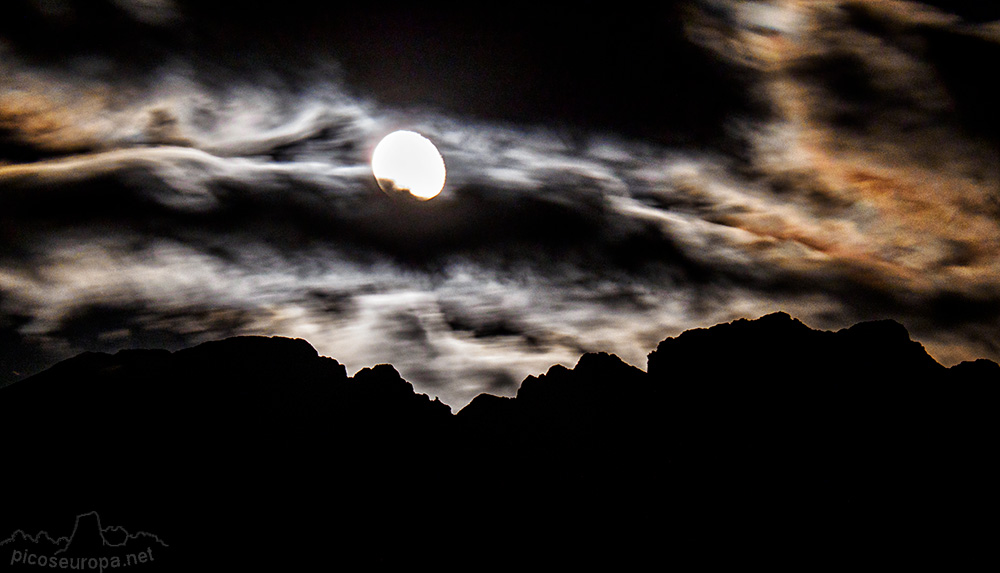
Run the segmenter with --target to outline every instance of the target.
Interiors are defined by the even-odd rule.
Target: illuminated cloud
[[[493,116],[457,104],[407,107],[352,75],[331,54],[289,66],[280,44],[249,53],[259,68],[224,66],[166,35],[162,56],[135,76],[115,72],[135,66],[112,41],[59,64],[34,56],[25,42],[6,43],[0,113],[0,337],[52,360],[83,350],[158,345],[174,348],[235,333],[299,335],[352,370],[389,361],[418,388],[458,408],[480,391],[511,394],[519,381],[558,362],[571,366],[585,350],[611,351],[641,368],[657,341],[688,328],[784,309],[815,328],[838,328],[869,318],[897,318],[943,363],[1000,355],[1000,188],[998,122],[983,67],[997,60],[997,28],[986,20],[917,2],[705,2],[691,3],[666,45],[683,47],[700,64],[710,60],[720,77],[694,77],[651,118],[653,97],[622,82],[601,86],[595,102],[638,97],[635,108],[620,107],[579,126],[498,108]],[[380,137],[399,128],[417,130],[438,145],[448,166],[448,183],[440,198],[420,206],[395,203],[378,191],[367,162]],[[134,24],[170,33],[213,16],[187,2],[114,2]],[[683,134],[687,107],[714,95],[704,130]],[[664,138],[638,128],[645,118],[678,131]],[[39,359],[0,357],[13,370]],[[548,86],[545,97],[557,102],[568,93]],[[631,64],[593,77],[618,78]],[[680,79],[690,63],[666,70]]]

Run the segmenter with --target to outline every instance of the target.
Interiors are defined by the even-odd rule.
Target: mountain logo
[[[169,546],[156,535],[142,531],[131,533],[119,526],[104,527],[97,511],[77,515],[71,534],[67,536],[54,538],[45,530],[33,535],[18,529],[5,539],[0,540],[0,547],[10,551],[9,565],[15,570],[25,570],[39,568],[51,570],[103,571],[155,563],[159,550]]]

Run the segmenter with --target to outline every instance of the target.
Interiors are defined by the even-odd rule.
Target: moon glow
[[[371,158],[372,171],[380,188],[389,194],[407,193],[420,200],[428,200],[438,195],[443,188],[446,177],[446,170],[442,156],[432,142],[416,132],[403,130],[391,133],[384,137],[376,147]]]

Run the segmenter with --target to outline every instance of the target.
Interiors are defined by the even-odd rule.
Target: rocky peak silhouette
[[[83,556],[90,557],[104,554],[108,546],[104,536],[99,515],[95,511],[84,514],[78,515],[67,546],[57,554],[68,556]]]
[[[895,321],[875,321],[834,332],[814,330],[783,312],[686,332],[662,341],[649,356],[646,372],[606,353],[584,354],[573,368],[558,366],[524,380],[515,397],[479,396],[454,415],[448,406],[419,393],[389,364],[365,368],[351,378],[335,359],[322,357],[304,340],[242,336],[175,352],[153,350],[81,355],[0,390],[0,432],[10,437],[6,454],[20,469],[7,475],[12,496],[6,516],[32,515],[41,507],[110,506],[118,512],[140,511],[154,521],[144,528],[168,538],[178,567],[205,559],[227,559],[230,565],[305,568],[332,562],[357,566],[411,564],[431,546],[449,544],[444,553],[473,560],[500,553],[515,563],[537,552],[565,564],[618,563],[626,556],[678,560],[713,555],[730,566],[754,553],[774,560],[808,553],[859,557],[872,538],[888,553],[915,539],[950,539],[983,507],[995,502],[997,472],[989,461],[997,446],[998,364],[982,360],[944,369]],[[96,529],[83,521],[78,528],[94,542]]]

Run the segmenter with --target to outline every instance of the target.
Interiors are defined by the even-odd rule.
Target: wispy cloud
[[[945,364],[981,356],[996,358],[1000,307],[1000,195],[994,111],[947,67],[969,49],[991,54],[997,38],[990,26],[914,2],[705,2],[686,13],[685,38],[740,76],[767,113],[732,107],[729,144],[685,145],[608,129],[590,130],[461,114],[455,110],[393,106],[359,93],[334,64],[302,63],[313,75],[288,77],[265,66],[244,77],[229,68],[212,77],[213,63],[173,48],[159,64],[134,77],[117,77],[113,50],[61,64],[39,63],[17,42],[6,45],[0,115],[0,334],[55,360],[81,350],[143,345],[180,346],[233,334],[258,333],[300,336],[353,369],[390,361],[418,388],[459,407],[480,391],[511,393],[518,381],[557,362],[572,365],[585,350],[611,350],[639,367],[658,340],[687,328],[784,309],[816,327],[838,328],[866,318],[897,318]],[[448,167],[449,181],[441,197],[420,205],[395,202],[378,190],[367,167],[371,150],[383,134],[400,127],[419,130],[439,145]],[[192,13],[185,2],[116,2],[139,25],[171,28]],[[15,371],[18,358],[0,360]]]

